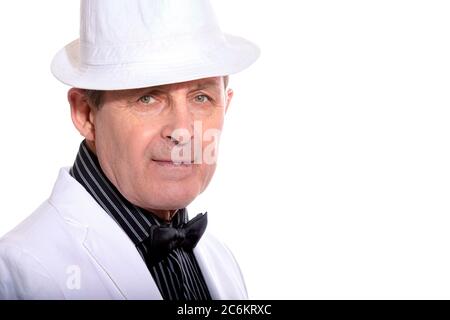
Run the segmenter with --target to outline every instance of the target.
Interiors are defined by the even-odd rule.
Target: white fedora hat
[[[52,62],[51,69],[55,77],[65,84],[83,89],[111,90],[139,88],[211,77],[228,75],[236,73],[251,65],[258,57],[260,52],[257,46],[242,38],[222,33],[219,27],[211,6],[208,0],[81,0],[81,15],[80,38],[70,43],[57,53]]]

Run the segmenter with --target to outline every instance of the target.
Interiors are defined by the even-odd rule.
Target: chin
[[[155,190],[151,197],[155,200],[153,205],[148,207],[160,210],[171,210],[183,208],[189,205],[199,194],[201,190],[191,185],[186,186],[185,184],[179,183],[171,183],[167,185],[165,184],[159,184],[151,189]]]

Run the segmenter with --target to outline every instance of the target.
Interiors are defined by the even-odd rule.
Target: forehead
[[[212,77],[210,78],[205,78],[188,81],[179,83],[169,84],[159,86],[155,86],[155,88],[166,89],[171,89],[173,90],[181,88],[187,88],[208,87],[219,87],[223,84],[222,77]]]
[[[224,86],[223,82],[222,77],[212,77],[210,78],[205,78],[188,81],[179,83],[167,84],[137,89],[119,90],[120,93],[133,94],[138,93],[144,91],[152,90],[167,91],[184,90],[207,89],[222,89]]]

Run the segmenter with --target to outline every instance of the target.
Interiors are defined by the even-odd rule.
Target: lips
[[[171,160],[161,159],[152,159],[154,162],[160,165],[175,166],[189,166],[193,164],[193,162],[175,162]]]

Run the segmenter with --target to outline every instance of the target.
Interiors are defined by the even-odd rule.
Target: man
[[[80,39],[69,44],[56,55],[52,64],[52,72],[60,81],[71,86],[68,95],[73,123],[84,139],[81,144],[73,166],[61,169],[51,195],[35,212],[0,241],[0,299],[157,299],[180,300],[237,299],[247,298],[246,288],[238,266],[229,250],[206,231],[207,215],[201,214],[189,220],[186,207],[206,188],[214,173],[218,139],[233,92],[227,88],[229,75],[243,70],[255,61],[259,54],[258,48],[246,40],[221,33],[208,0],[81,0]]]

